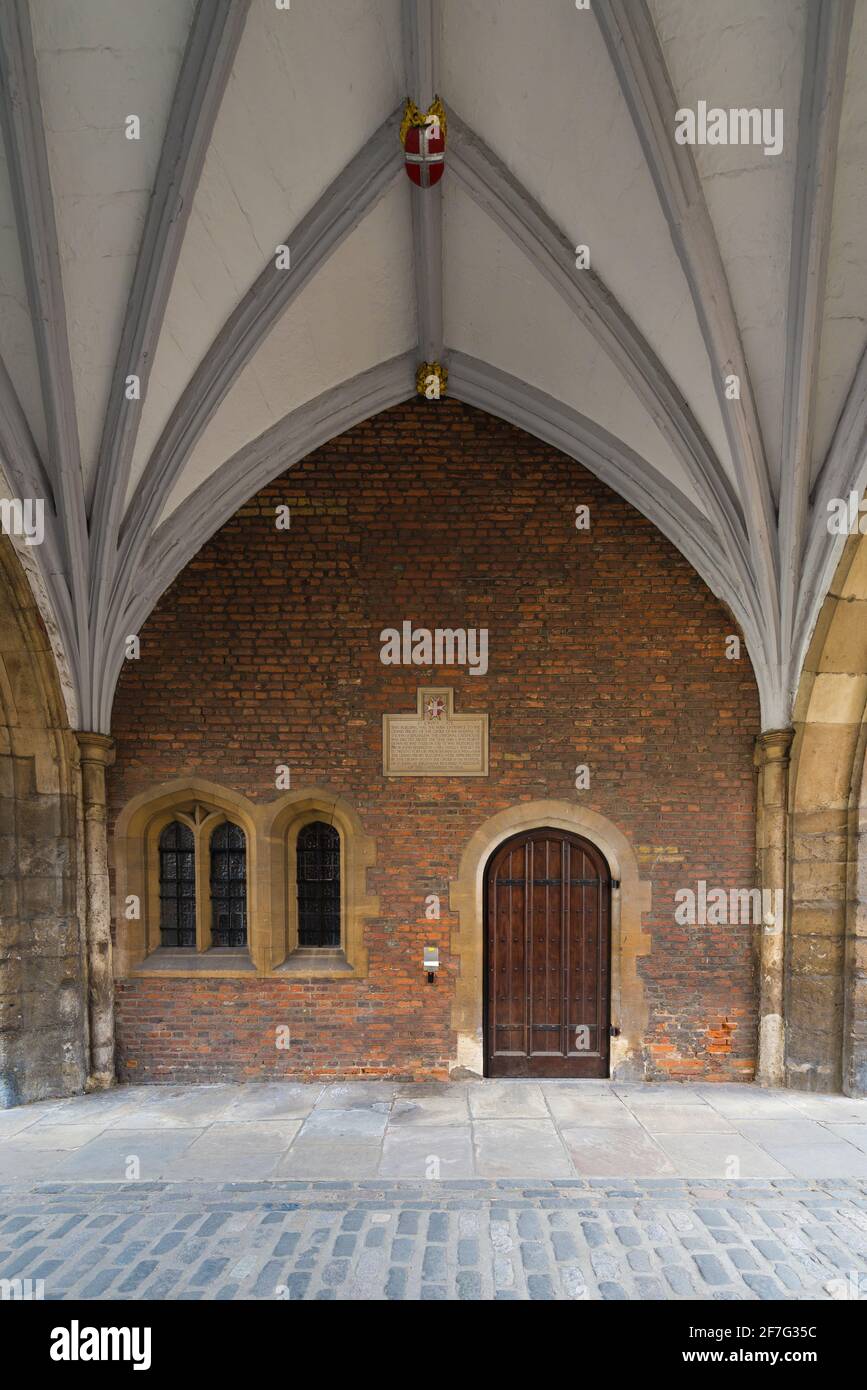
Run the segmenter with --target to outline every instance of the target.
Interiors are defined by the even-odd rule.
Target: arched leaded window
[[[336,827],[321,821],[315,821],[302,827],[298,834],[297,842],[298,941],[300,947],[339,947],[341,939],[340,921],[341,893],[340,837]]]
[[[211,938],[213,947],[245,947],[247,943],[246,837],[242,829],[233,823],[224,821],[212,834],[210,844],[210,859],[211,863],[210,882],[212,915]]]
[[[193,831],[179,821],[171,821],[160,833],[159,844],[160,933],[162,947],[196,947],[195,859]]]

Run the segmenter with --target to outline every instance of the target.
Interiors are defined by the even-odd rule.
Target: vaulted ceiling
[[[742,624],[759,685],[764,727],[786,725],[806,646],[844,539],[828,533],[827,500],[864,488],[867,397],[867,0],[595,0],[585,9],[567,0],[290,0],[2,0],[0,7],[0,460],[7,496],[46,498],[45,543],[17,546],[47,622],[73,725],[107,732],[125,642],[194,551],[260,486],[351,424],[414,394],[419,362],[446,362],[449,394],[512,421],[571,454],[648,516],[677,545]],[[784,140],[778,155],[751,144],[678,144],[676,111],[707,106],[782,109]],[[438,93],[448,109],[446,175],[434,189],[416,190],[405,176],[398,131],[407,94],[425,112]],[[589,247],[590,268],[576,268],[576,246]],[[277,246],[289,246],[290,268],[277,268]],[[140,139],[127,139],[130,115],[140,118]]]

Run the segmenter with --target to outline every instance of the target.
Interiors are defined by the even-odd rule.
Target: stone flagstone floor
[[[867,1178],[867,1101],[737,1085],[630,1085],[601,1081],[530,1082],[506,1081],[429,1085],[360,1081],[327,1085],[284,1082],[192,1087],[120,1087],[109,1092],[0,1111],[0,1181],[225,1181],[279,1179],[535,1179],[683,1177],[693,1179]]]

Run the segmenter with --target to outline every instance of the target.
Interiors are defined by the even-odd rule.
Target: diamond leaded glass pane
[[[175,821],[166,826],[161,833],[159,842],[160,878],[160,921],[161,943],[164,948],[196,947],[195,896],[195,863],[193,833],[187,826]]]
[[[210,880],[212,915],[212,945],[216,947],[245,947],[247,942],[246,841],[243,829],[226,821],[214,831],[211,837],[211,875]]]
[[[318,821],[302,827],[297,840],[297,877],[299,946],[340,947],[340,843],[338,831],[331,825]]]

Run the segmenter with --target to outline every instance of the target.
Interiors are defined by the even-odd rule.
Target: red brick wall
[[[646,1062],[653,1075],[750,1076],[755,1052],[756,985],[749,927],[678,927],[674,921],[674,890],[705,877],[711,886],[748,887],[754,882],[753,740],[759,728],[756,690],[748,658],[726,661],[724,636],[737,628],[688,564],[649,522],[572,460],[517,430],[456,402],[397,406],[331,442],[255,496],[202,550],[168,591],[142,631],[142,659],[125,667],[113,713],[118,758],[109,780],[113,815],[133,795],[188,772],[211,778],[257,799],[273,799],[275,764],[290,764],[293,789],[323,784],[351,801],[378,850],[367,888],[380,896],[381,917],[368,923],[369,979],[334,983],[137,979],[118,988],[118,1034],[122,1074],[144,1081],[367,1073],[411,1077],[441,1076],[453,1051],[449,1013],[456,962],[449,961],[448,887],[470,835],[486,818],[521,801],[575,798],[619,825],[653,883],[652,951],[639,962],[650,1010]],[[488,710],[492,718],[489,778],[385,781],[381,774],[381,715],[414,709],[418,684],[453,684],[457,711]],[[489,628],[489,675],[381,665],[379,632],[408,618],[423,627]],[[419,968],[421,943],[439,944],[444,969],[432,988]],[[424,923],[424,896],[441,894],[442,920]],[[291,531],[276,531],[273,508],[283,502],[292,507]],[[591,765],[591,790],[574,790],[574,767]],[[578,503],[592,508],[589,533],[573,527]],[[275,1026],[291,1026],[291,1049],[274,1048]]]

